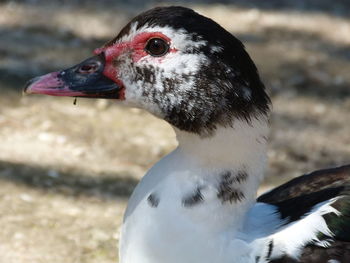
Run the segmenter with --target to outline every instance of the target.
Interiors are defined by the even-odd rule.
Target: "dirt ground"
[[[138,181],[149,167],[176,146],[174,133],[167,124],[140,110],[120,108],[111,101],[78,99],[77,105],[73,105],[73,99],[48,97],[25,97],[21,94],[24,83],[31,77],[72,65],[90,55],[91,51],[115,35],[128,20],[142,10],[157,5],[160,1],[88,1],[76,0],[46,1],[42,0],[14,1],[0,1],[0,226],[0,263],[19,263],[64,262],[71,263],[117,262],[118,229],[128,197]],[[243,41],[258,66],[274,105],[271,123],[268,176],[261,191],[299,175],[317,169],[350,163],[350,1],[256,1],[243,1],[224,1],[220,3],[193,1],[187,5],[217,21]]]

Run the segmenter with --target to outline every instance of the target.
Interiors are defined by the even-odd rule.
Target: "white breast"
[[[181,137],[179,148],[164,158],[152,168],[142,179],[130,199],[123,223],[120,244],[120,263],[230,263],[237,259],[236,263],[246,263],[255,262],[251,238],[246,233],[242,235],[246,213],[255,202],[255,196],[265,165],[265,145],[255,139],[261,137],[264,132],[251,133],[251,138],[247,140],[241,138],[240,134],[246,138],[247,134],[240,131],[242,125],[237,123],[235,129],[217,131],[218,138],[214,137],[194,141],[193,145],[199,148],[191,147],[192,139]],[[228,169],[239,172],[243,167],[249,175],[246,182],[240,186],[246,197],[240,202],[224,202],[218,198],[218,181],[222,172]],[[184,206],[183,198],[194,192],[200,186],[204,201],[190,207]],[[250,147],[253,143],[256,150],[252,153],[242,150],[243,146]],[[151,205],[148,199],[151,194],[157,198],[157,205]],[[181,141],[186,142],[186,146],[181,147]],[[241,160],[246,160],[243,164]]]
[[[147,175],[141,181],[130,200],[122,230],[122,235],[120,247],[120,263],[197,263],[211,263],[215,262],[226,263],[232,263],[232,257],[238,257],[244,262],[250,262],[252,248],[247,242],[234,238],[237,234],[238,229],[244,216],[235,205],[223,204],[217,197],[216,183],[210,177],[202,176],[205,172],[192,167],[187,161],[180,158],[175,151],[151,169]],[[202,192],[204,201],[192,207],[185,207],[182,201],[184,196],[191,194],[199,186],[204,186]],[[152,194],[156,196],[158,203],[156,207],[151,205],[147,198]]]

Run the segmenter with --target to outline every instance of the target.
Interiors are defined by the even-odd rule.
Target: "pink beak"
[[[85,97],[94,98],[104,98],[119,99],[121,95],[121,87],[110,79],[103,75],[103,71],[105,66],[105,61],[103,53],[101,54],[90,58],[68,69],[58,72],[54,72],[38,77],[32,79],[28,81],[24,89],[24,93],[29,94],[42,94],[56,96]]]

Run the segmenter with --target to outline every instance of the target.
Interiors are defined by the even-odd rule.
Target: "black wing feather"
[[[282,218],[287,219],[286,223],[297,220],[309,212],[314,206],[318,204],[336,197],[341,197],[332,204],[335,209],[340,212],[339,216],[333,213],[326,214],[324,217],[329,228],[334,235],[333,238],[319,234],[319,240],[333,239],[329,247],[321,247],[311,244],[305,246],[299,258],[295,259],[287,256],[271,260],[270,263],[327,263],[331,260],[335,260],[340,263],[350,263],[350,165],[317,171],[296,178],[278,187],[267,193],[260,196],[257,201],[271,204],[277,206]]]
[[[334,168],[315,171],[309,174],[303,175],[292,180],[260,196],[257,200],[259,202],[263,202],[273,204],[284,200],[303,195],[319,191],[328,188],[343,186],[350,183],[350,165]]]

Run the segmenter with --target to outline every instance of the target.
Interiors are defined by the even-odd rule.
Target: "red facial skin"
[[[159,32],[145,32],[139,34],[135,36],[133,40],[130,41],[117,43],[113,45],[95,49],[94,52],[95,55],[98,55],[104,52],[106,62],[103,74],[117,83],[118,85],[123,86],[122,81],[117,77],[118,75],[117,69],[113,65],[113,60],[126,50],[132,50],[132,58],[133,62],[137,62],[144,57],[150,55],[145,51],[145,47],[148,41],[153,38],[160,38],[164,40],[170,45],[170,38]],[[168,52],[172,53],[178,50],[172,47]],[[162,57],[158,58],[161,63]]]
[[[120,87],[118,99],[125,100],[125,88],[122,81],[118,77],[118,73],[117,68],[113,65],[113,61],[117,59],[123,52],[130,52],[132,60],[135,63],[147,56],[152,56],[145,51],[145,47],[150,39],[156,38],[160,38],[166,41],[170,46],[170,38],[159,32],[145,32],[137,35],[130,41],[126,41],[103,47],[94,50],[94,54],[97,55],[104,53],[105,61],[104,69],[102,74],[116,83]],[[28,86],[25,90],[26,93],[33,93],[57,96],[95,97],[95,95],[90,95],[83,92],[75,91],[70,90],[68,85],[66,85],[58,78],[59,72],[53,72],[38,78]],[[156,62],[160,63],[164,60],[164,56],[160,57],[152,57]],[[172,53],[178,50],[172,47],[168,52]],[[58,90],[57,87],[61,87]]]

